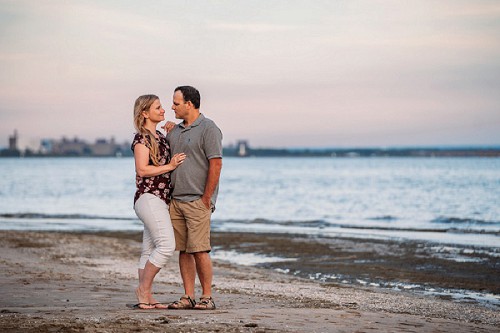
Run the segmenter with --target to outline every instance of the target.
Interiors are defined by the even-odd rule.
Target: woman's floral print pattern
[[[136,174],[136,187],[137,189],[134,198],[134,204],[143,193],[150,193],[158,197],[169,204],[172,190],[170,175],[170,171],[161,175],[149,177],[141,177]],[[161,132],[157,131],[159,137],[158,141],[159,145],[159,155],[162,157],[158,160],[160,165],[164,165],[170,162],[170,148],[165,137]],[[135,136],[131,146],[132,152],[137,144],[139,143],[149,147],[150,144],[143,137],[139,132]],[[149,164],[152,165],[152,161],[150,158]]]

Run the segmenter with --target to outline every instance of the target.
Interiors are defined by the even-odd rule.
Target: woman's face
[[[150,121],[157,123],[161,122],[165,119],[164,115],[165,111],[162,107],[159,99],[156,99],[147,111],[144,111],[144,116],[146,119],[150,119]]]

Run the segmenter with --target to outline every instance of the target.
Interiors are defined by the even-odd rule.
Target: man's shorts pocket
[[[202,200],[203,199],[197,199],[199,200],[195,200],[195,202],[200,209],[207,211],[209,210],[212,211],[212,207],[208,208],[207,208]]]

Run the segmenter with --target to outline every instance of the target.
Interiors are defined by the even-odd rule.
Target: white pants
[[[170,218],[168,205],[162,200],[149,192],[141,195],[135,204],[134,208],[137,215],[144,225],[142,249],[138,267],[143,270],[148,260],[155,266],[159,268],[164,267],[168,260],[175,250],[175,240],[174,233]]]

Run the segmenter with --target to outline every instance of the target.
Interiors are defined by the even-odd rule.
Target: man
[[[170,206],[170,214],[174,230],[176,243],[176,250],[180,251],[179,258],[179,265],[185,293],[179,300],[170,304],[169,309],[202,309],[211,310],[216,308],[212,295],[211,287],[213,274],[211,259],[209,254],[211,250],[210,241],[210,222],[211,214],[214,210],[218,191],[218,186],[222,164],[222,133],[214,122],[204,117],[200,110],[200,94],[196,88],[189,86],[181,86],[176,88],[174,92],[172,109],[175,113],[175,118],[184,120],[170,130],[167,136],[172,156],[178,152],[186,153],[186,158],[183,164],[172,173],[173,197]],[[199,302],[195,303],[195,281],[197,273],[202,289],[202,295]]]

